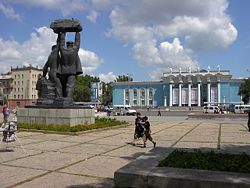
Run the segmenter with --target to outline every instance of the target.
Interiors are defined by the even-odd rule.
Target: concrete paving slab
[[[67,142],[80,143],[84,143],[90,141],[99,139],[99,138],[92,136],[87,135],[89,134],[84,134],[82,135],[76,135],[68,137],[65,137],[57,139],[57,141]]]
[[[118,146],[125,145],[127,143],[132,141],[132,137],[131,135],[128,137],[121,137],[121,135],[114,135],[116,136],[111,136],[106,138],[93,140],[88,142],[89,143],[96,144],[107,145],[111,145]]]
[[[45,141],[37,143],[33,143],[31,144],[25,145],[25,148],[30,149],[36,149],[42,151],[57,151],[63,148],[65,148],[71,146],[77,145],[79,143],[67,142],[62,142],[51,140],[47,141]]]
[[[130,159],[135,159],[140,156],[144,154],[151,149],[153,148],[146,147],[148,148],[143,148],[130,145],[125,145],[127,146],[121,147],[111,151],[104,154],[102,155],[113,157],[118,157]]]
[[[0,187],[2,188],[11,186],[23,181],[27,180],[46,173],[48,171],[25,168],[16,167],[3,165],[0,164]]]
[[[84,161],[77,164],[63,169],[59,171],[62,172],[71,173],[75,174],[77,171],[77,174],[83,175],[87,175],[91,176],[109,178],[113,178],[114,174],[115,171],[130,162],[130,160],[117,157],[101,156],[97,156]]]
[[[87,144],[83,144],[66,148],[62,149],[62,152],[70,153],[75,154],[84,154],[93,155],[97,155],[110,151],[115,150],[113,149],[118,148],[118,146],[110,145],[101,145],[93,144],[85,143]]]
[[[74,175],[70,174],[54,172],[53,172],[44,176],[37,178],[32,181],[23,184],[15,187],[16,188],[33,188],[31,187],[40,188],[81,188],[79,187],[86,188],[94,188],[92,187],[99,188],[113,188],[114,186],[113,180],[109,179],[105,179],[99,178],[100,179],[84,176]]]
[[[41,154],[27,157],[26,158],[18,159],[14,161],[4,163],[2,164],[9,165],[10,165],[18,167],[23,167],[35,169],[48,170],[56,170],[56,169],[64,167],[77,162],[77,161],[81,161],[88,158],[90,156],[86,154],[79,154],[55,152],[46,152]]]
[[[23,138],[21,137],[26,137],[38,135],[42,135],[45,133],[35,132],[21,131],[17,131],[17,133],[18,137]]]
[[[5,148],[1,148],[0,151],[0,163],[6,162],[8,161],[12,161],[17,159],[24,158],[29,156],[39,154],[43,152],[41,151],[33,150],[29,150],[25,149],[25,152],[20,146],[19,148],[15,147],[8,147],[7,149]]]
[[[29,138],[32,139],[37,140],[35,139],[42,140],[57,140],[57,139],[70,137],[69,135],[57,134],[51,134],[41,133],[43,134],[35,135],[37,134],[33,135],[30,135]]]
[[[217,143],[197,142],[178,142],[177,144],[172,147],[179,148],[191,148],[189,149],[196,148],[194,149],[205,148],[216,149],[217,147]]]

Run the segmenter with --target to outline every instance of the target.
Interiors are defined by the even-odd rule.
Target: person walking
[[[159,105],[158,107],[158,112],[157,116],[161,116],[161,110]]]
[[[4,122],[9,122],[10,112],[10,111],[7,104],[4,104],[3,110],[2,111],[4,119]]]
[[[142,137],[143,137],[144,128],[142,127],[141,122],[142,121],[141,117],[141,113],[139,112],[137,112],[136,115],[135,124],[135,128],[134,137],[132,143],[132,145],[136,146],[134,145],[136,145],[135,142],[136,140]]]
[[[248,128],[249,130],[247,131],[250,131],[250,108],[248,111]]]
[[[153,143],[154,148],[156,147],[156,143],[157,142],[153,141],[153,139],[151,135],[151,131],[150,124],[148,120],[148,117],[146,116],[142,118],[142,125],[144,129],[143,141],[144,143],[143,147],[146,147],[146,143],[148,139],[149,140]]]

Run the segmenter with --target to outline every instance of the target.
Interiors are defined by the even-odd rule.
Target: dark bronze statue
[[[82,74],[83,73],[80,60],[78,53],[80,46],[80,33],[82,29],[80,22],[77,20],[62,19],[53,21],[50,26],[53,31],[58,34],[57,40],[57,44],[52,46],[52,51],[48,58],[46,63],[43,68],[43,77],[38,80],[37,87],[41,97],[40,96],[38,100],[38,104],[65,104],[70,105],[73,101],[73,94],[76,75]],[[75,42],[68,41],[65,48],[65,38],[67,32],[75,32]],[[47,74],[49,75],[49,80],[45,79]]]

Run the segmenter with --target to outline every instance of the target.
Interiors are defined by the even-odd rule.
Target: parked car
[[[217,106],[204,106],[203,111],[203,113],[219,113],[220,111],[219,107]]]
[[[112,113],[111,111],[112,115],[134,115],[132,116],[136,115],[136,110],[134,109],[129,105],[115,105],[113,108]]]
[[[249,109],[250,109],[250,105],[235,105],[234,112],[235,113],[248,113]]]

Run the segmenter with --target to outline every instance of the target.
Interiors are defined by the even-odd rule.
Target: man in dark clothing
[[[248,128],[250,132],[250,108],[248,111]]]
[[[137,112],[136,115],[135,123],[135,127],[134,138],[132,143],[135,147],[135,143],[136,139],[138,139],[144,136],[143,135],[144,130],[141,124],[141,119],[142,121],[141,117],[141,113],[139,112]]]
[[[58,75],[59,70],[58,70],[60,58],[59,57],[59,40],[60,36],[58,34],[57,45],[52,45],[52,51],[48,58],[47,62],[46,63],[43,68],[43,77],[45,77],[46,76],[48,72],[48,68],[50,69],[49,72],[49,80],[53,83],[55,84],[56,93],[56,97],[63,97],[62,90],[62,85],[60,79],[59,80],[57,73]]]
[[[60,73],[61,81],[62,85],[63,97],[66,97],[73,98],[73,93],[76,75],[82,74],[83,73],[80,60],[78,53],[78,52],[80,48],[80,33],[78,32],[75,33],[75,42],[70,42],[72,41],[67,42],[67,48],[65,48],[65,38],[66,34],[67,33],[63,32],[60,35],[60,46],[59,48],[61,56],[60,67]]]
[[[148,120],[148,117],[146,116],[142,118],[142,125],[144,129],[143,142],[144,140],[144,147],[146,147],[146,143],[148,139],[149,140],[153,143],[155,149],[156,145],[156,142],[154,142],[152,137],[151,134],[150,124]]]

